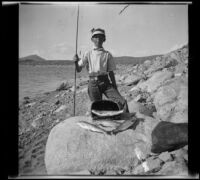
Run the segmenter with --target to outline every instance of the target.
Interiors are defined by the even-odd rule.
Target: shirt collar
[[[103,47],[99,48],[98,48],[94,46],[93,49],[94,50],[96,50],[101,51],[105,49]]]

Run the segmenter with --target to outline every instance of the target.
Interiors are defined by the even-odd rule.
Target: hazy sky
[[[79,20],[78,43],[78,53],[83,52],[93,47],[90,38],[90,29],[99,27],[105,29],[106,35],[106,41],[104,44],[104,48],[110,51],[115,56],[145,56],[166,53],[181,46],[182,45],[188,43],[188,4],[182,5],[142,5],[130,4],[119,16],[119,12],[127,5],[105,4],[83,4],[79,6]],[[46,59],[61,59],[70,60],[75,53],[77,8],[77,4],[63,5],[20,5],[19,10],[19,56],[22,57],[33,54],[36,54]]]

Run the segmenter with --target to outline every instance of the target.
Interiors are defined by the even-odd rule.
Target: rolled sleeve
[[[116,64],[114,59],[112,55],[113,54],[108,53],[108,57],[107,66],[107,71],[110,72],[108,71],[112,71],[116,70]]]

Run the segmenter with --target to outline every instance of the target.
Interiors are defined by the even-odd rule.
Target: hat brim
[[[92,37],[95,35],[100,34],[105,36],[105,34],[103,32],[99,31],[94,31],[96,32],[92,33]]]

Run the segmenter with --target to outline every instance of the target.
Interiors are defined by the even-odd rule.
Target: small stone
[[[55,124],[56,123],[60,122],[60,119],[56,119],[58,120],[55,120]]]
[[[178,77],[182,75],[181,73],[175,73],[175,77]]]
[[[167,176],[171,175],[170,176],[176,175],[177,176],[182,175],[180,176],[184,175],[188,175],[188,169],[185,163],[183,162],[179,163],[181,162],[172,161],[168,161],[170,162],[166,162],[162,167],[160,171],[155,174],[159,175],[157,174],[162,175],[169,175]]]
[[[140,94],[133,100],[138,101],[142,98]]]
[[[132,175],[132,172],[130,171],[125,171],[123,175]]]
[[[72,86],[72,87],[68,89],[72,92],[74,92],[75,88],[75,86]],[[79,86],[76,86],[76,90],[80,88]]]
[[[61,105],[55,112],[55,113],[59,113],[59,112],[64,110],[68,107],[65,105]]]
[[[72,173],[72,175],[90,175],[90,172],[87,170],[80,170],[82,171]]]
[[[58,99],[55,103],[55,105],[61,104],[60,103],[60,101]]]
[[[141,149],[142,147],[135,146],[137,147],[134,149],[136,155],[139,160],[142,160],[146,158],[145,150]]]
[[[140,165],[135,167],[132,172],[132,174],[136,175],[141,174],[145,173],[144,172],[144,168],[141,163]]]
[[[149,171],[156,170],[160,169],[161,167],[161,160],[158,158],[154,159],[152,158],[148,158],[147,161],[147,165],[149,169]]]
[[[46,92],[43,94],[48,95],[50,94],[50,92]]]
[[[145,172],[148,172],[150,170],[148,164],[147,166],[147,161],[146,161],[142,163],[142,165],[144,169]]]
[[[174,156],[174,157],[179,158],[183,157],[185,153],[186,155],[187,153],[187,151],[182,148],[174,151],[169,152]]]
[[[159,155],[159,159],[160,159],[165,162],[168,161],[172,160],[171,154],[167,151],[165,152],[164,152]]]
[[[116,168],[115,171],[116,175],[120,175],[124,174],[124,173],[126,170],[122,168]]]
[[[89,171],[91,175],[105,175],[107,171],[106,169],[98,169],[94,168],[96,169],[90,169]]]
[[[47,104],[43,98],[42,100],[38,101],[41,103]]]
[[[183,147],[183,149],[188,151],[188,145],[187,145]]]
[[[67,93],[65,91],[62,95],[61,93],[61,97],[65,96]]]
[[[87,111],[85,114],[85,116],[90,116],[91,115],[91,111]]]
[[[58,93],[55,97],[55,98],[59,97],[59,95]]]
[[[69,83],[66,82],[65,84],[64,82],[61,84],[60,85],[56,90],[57,91],[68,90],[71,86],[70,87]]]
[[[31,107],[37,103],[35,102],[31,102],[33,103],[26,104],[25,107]]]
[[[111,169],[109,170],[107,170],[105,175],[116,175],[116,174],[115,170]]]
[[[140,89],[137,87],[139,86],[135,86],[129,90],[130,92],[133,91]]]
[[[188,160],[188,154],[185,153],[183,156],[183,157],[187,162]]]
[[[81,93],[87,92],[88,88],[86,87],[84,88],[83,88],[78,92]]]
[[[32,127],[36,128],[37,126],[36,120],[35,122],[34,120],[31,124]]]
[[[27,96],[23,98],[25,99],[23,100],[27,100],[31,99]]]

